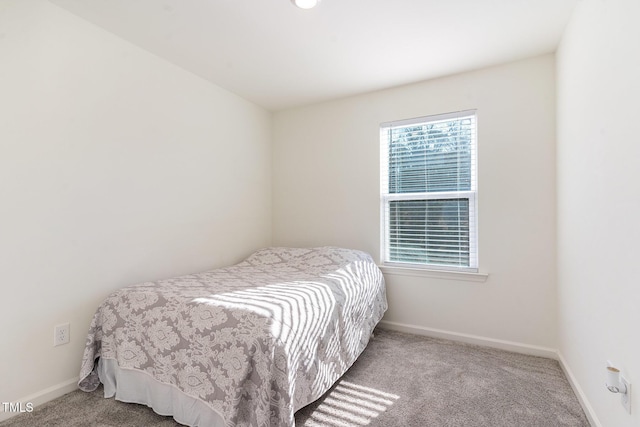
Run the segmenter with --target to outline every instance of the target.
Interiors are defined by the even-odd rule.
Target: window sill
[[[487,273],[482,273],[462,272],[438,270],[434,270],[418,268],[412,268],[384,265],[380,265],[379,267],[384,274],[405,276],[422,277],[440,279],[465,281],[476,282],[485,282],[490,274]]]

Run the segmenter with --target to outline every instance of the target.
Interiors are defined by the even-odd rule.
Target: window
[[[455,113],[420,118],[382,124],[380,129],[381,147],[381,176],[382,260],[384,265],[389,265],[469,272],[478,272],[477,252],[476,199],[477,186],[476,179],[476,111],[464,111]]]

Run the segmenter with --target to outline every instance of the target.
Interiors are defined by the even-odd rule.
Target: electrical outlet
[[[53,346],[57,346],[69,343],[70,341],[70,327],[69,323],[59,325],[55,326],[54,331],[54,341]]]
[[[625,385],[626,387],[627,392],[625,394],[621,394],[621,402],[623,406],[627,411],[629,413],[631,413],[631,385],[627,380],[627,379],[622,376],[620,376],[620,383]]]

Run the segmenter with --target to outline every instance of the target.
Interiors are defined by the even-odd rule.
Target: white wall
[[[577,9],[566,31],[558,53],[558,152],[557,159],[558,181],[558,259],[559,333],[560,351],[602,426],[640,426],[640,390],[637,386],[632,402],[632,415],[627,414],[620,404],[620,398],[608,392],[604,386],[604,371],[607,359],[616,364],[634,385],[640,385],[640,288],[637,275],[640,254],[640,139],[638,131],[640,88],[640,2],[636,0],[583,0]]]
[[[0,402],[14,402],[77,378],[89,320],[100,301],[112,290],[131,283],[202,270],[232,263],[271,242],[271,114],[102,30],[42,0],[3,0],[0,6],[0,320],[2,339],[0,345]],[[53,326],[71,321],[71,344],[53,348]]]
[[[277,245],[339,245],[362,249],[379,258],[379,126],[381,122],[477,108],[479,132],[479,245],[481,271],[489,273],[489,279],[483,283],[387,275],[389,309],[385,321],[548,348],[556,349],[555,188],[555,65],[553,54],[496,67],[277,113],[274,117],[273,192],[273,240]]]

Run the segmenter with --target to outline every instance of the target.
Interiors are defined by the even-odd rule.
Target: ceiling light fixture
[[[316,6],[320,1],[321,0],[291,0],[294,5],[302,9],[310,9]]]

